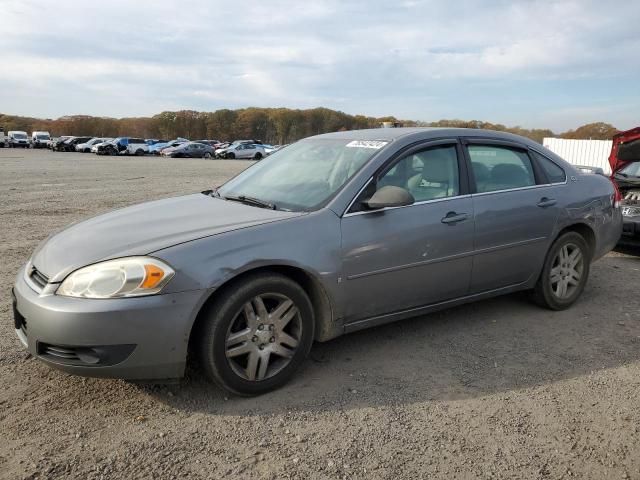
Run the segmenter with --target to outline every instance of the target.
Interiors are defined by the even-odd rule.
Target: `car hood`
[[[609,158],[609,162],[611,166],[612,175],[620,170],[630,163],[637,161],[640,161],[640,127],[637,127],[630,130],[618,133],[613,138],[612,149]]]
[[[113,211],[70,226],[47,239],[37,248],[32,257],[32,264],[53,282],[60,282],[71,272],[81,267],[104,260],[135,255],[145,255],[174,245],[209,236],[302,215],[302,213],[277,211],[250,206],[213,197],[203,194],[195,194],[145,203]]]

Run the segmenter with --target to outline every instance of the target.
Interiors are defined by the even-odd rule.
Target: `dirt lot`
[[[63,225],[127,204],[205,189],[248,166],[248,162],[95,157],[87,154],[57,154],[47,151],[0,150],[0,250],[2,285],[0,296],[0,478],[327,478],[640,478],[640,259],[616,252],[597,262],[582,300],[569,311],[554,313],[532,306],[523,295],[512,295],[347,336],[313,347],[312,357],[292,383],[280,391],[254,399],[230,398],[200,378],[197,368],[190,367],[187,379],[178,385],[158,386],[68,376],[26,357],[14,333],[10,308],[10,290],[15,274],[38,242]]]

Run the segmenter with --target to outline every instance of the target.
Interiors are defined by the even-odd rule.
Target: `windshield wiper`
[[[256,198],[245,196],[246,195],[231,196],[227,195],[229,196],[221,197],[229,201],[234,201],[262,208],[268,208],[266,209],[276,210],[276,205]]]

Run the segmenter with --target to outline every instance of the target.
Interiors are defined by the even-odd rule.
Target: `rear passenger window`
[[[548,178],[550,183],[562,183],[566,181],[566,175],[563,169],[554,163],[554,162],[540,154],[534,151],[531,151],[532,155],[545,172]]]
[[[501,146],[491,146],[469,145],[468,149],[476,184],[477,192],[481,193],[532,186],[536,184],[531,161],[525,152]]]

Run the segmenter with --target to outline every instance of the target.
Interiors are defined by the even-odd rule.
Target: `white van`
[[[10,148],[19,148],[17,147],[25,148],[29,148],[29,138],[26,132],[22,131],[8,131],[8,143]]]
[[[5,146],[6,136],[5,138],[4,128],[0,127],[0,148],[4,148]]]
[[[51,139],[49,132],[45,131],[32,131],[31,141],[33,148],[47,148]]]

